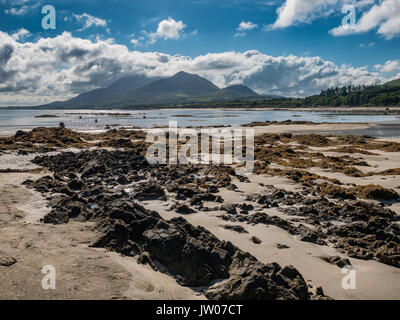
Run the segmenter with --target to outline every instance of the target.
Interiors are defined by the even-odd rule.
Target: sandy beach
[[[285,285],[277,284],[277,297],[292,299],[333,299],[356,300],[385,299],[396,300],[400,298],[400,179],[400,138],[379,139],[344,136],[339,137],[318,135],[325,132],[363,129],[374,125],[364,124],[278,124],[255,126],[256,164],[254,172],[244,178],[232,174],[227,166],[209,168],[193,166],[176,170],[173,166],[140,168],[140,152],[145,146],[141,131],[113,130],[95,135],[50,129],[29,134],[25,133],[0,139],[0,299],[156,299],[181,300],[246,298],[246,286],[240,279],[246,279],[263,289],[254,273],[257,268],[272,270],[268,279],[283,277]],[[57,271],[57,290],[45,290],[41,287],[42,267],[51,264]],[[345,290],[342,285],[343,265],[352,265],[356,275],[356,289]],[[166,243],[173,247],[164,252],[156,247]],[[192,252],[187,256],[176,253],[189,247]],[[193,266],[204,260],[210,262],[198,269]],[[295,270],[293,277],[288,275],[286,265]],[[234,281],[240,281],[238,289],[232,290]],[[181,261],[171,261],[175,254]],[[133,217],[126,217],[126,212],[132,212]],[[276,262],[280,268],[271,267]]]
[[[38,314],[50,313],[48,307],[55,304],[58,313],[80,315],[77,304],[91,315],[122,312],[151,319],[245,319],[271,316],[273,309],[281,316],[291,313],[308,317],[348,313],[337,304],[357,301],[353,313],[370,313],[373,300],[400,301],[400,0],[301,0],[85,1],[0,0],[0,301],[12,312],[38,309]]]

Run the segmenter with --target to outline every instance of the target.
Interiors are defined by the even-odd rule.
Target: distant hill
[[[197,75],[191,74],[184,72],[180,72],[169,78],[160,80],[150,83],[150,84],[135,91],[135,94],[141,95],[152,94],[178,94],[190,96],[198,96],[204,94],[209,94],[215,91],[219,90],[219,88],[209,81]]]
[[[246,86],[242,85],[233,85],[235,86],[230,86],[226,88],[218,90],[212,93],[211,92],[210,98],[211,97],[217,100],[229,100],[238,99],[251,98],[258,97],[258,94],[253,91]]]
[[[51,104],[39,107],[64,108],[105,108],[114,107],[119,108],[139,106],[168,105],[197,102],[207,102],[233,100],[238,100],[259,97],[257,93],[245,86],[241,85],[232,86],[222,89],[219,88],[210,81],[197,75],[184,72],[180,72],[171,77],[162,79],[148,78],[141,76],[124,77],[106,88],[97,89],[81,94],[70,100],[62,102],[55,102]]]
[[[104,88],[95,89],[85,93],[83,93],[72,99],[64,102],[56,102],[49,105],[64,107],[69,106],[91,106],[106,103],[122,95],[127,94],[154,81],[160,78],[150,78],[143,76],[130,76],[128,77],[124,77],[115,82],[108,87]]]
[[[338,88],[330,88],[321,92],[321,94],[305,98],[301,105],[305,107],[330,106],[388,106],[386,107],[395,106],[400,106],[400,79],[380,85],[364,86],[350,86]]]
[[[141,104],[173,103],[183,102],[189,100],[193,100],[197,97],[206,95],[210,95],[219,90],[219,88],[209,81],[197,75],[191,74],[184,72],[180,72],[169,78],[155,81],[120,98],[120,102],[128,103]]]
[[[386,83],[382,86],[393,87],[400,87],[400,79],[396,79],[398,80],[394,80]]]

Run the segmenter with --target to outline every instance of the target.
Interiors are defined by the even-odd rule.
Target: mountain
[[[172,93],[190,96],[198,96],[204,94],[208,94],[213,92],[219,90],[219,88],[209,81],[197,75],[191,74],[184,72],[180,72],[175,75],[167,79],[162,79],[154,82],[140,89],[136,90],[136,94],[168,94]]]
[[[219,101],[236,100],[260,97],[246,86],[240,85],[231,86],[223,89],[220,89],[210,81],[197,75],[184,72],[180,72],[169,78],[149,78],[142,76],[134,76],[122,78],[106,88],[97,89],[81,94],[70,100],[62,102],[57,102],[41,107],[60,108],[102,108],[117,107],[122,108],[127,107],[157,105],[169,105],[185,103],[208,102]]]
[[[194,98],[212,94],[220,89],[211,82],[197,75],[191,74],[184,72],[180,72],[169,78],[159,80],[151,83],[128,94],[121,98],[121,102],[141,104],[168,103],[178,103],[187,100],[191,100]]]
[[[160,78],[150,78],[143,76],[127,76],[129,77],[124,77],[115,82],[108,87],[104,88],[95,89],[81,94],[76,97],[64,102],[56,102],[49,105],[62,107],[75,106],[73,107],[82,106],[80,107],[90,106],[107,103],[109,101],[113,101],[115,98],[129,93],[154,81]]]
[[[249,98],[253,98],[258,97],[258,94],[253,91],[246,86],[242,85],[233,85],[216,91],[210,94],[210,97],[215,99],[216,100],[232,100]]]

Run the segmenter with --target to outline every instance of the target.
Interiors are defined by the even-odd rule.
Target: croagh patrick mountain
[[[122,78],[106,88],[96,89],[79,95],[71,100],[60,102],[55,102],[41,107],[80,108],[89,108],[119,106],[117,107],[163,104],[161,105],[197,102],[227,101],[256,98],[260,96],[247,87],[242,85],[236,85],[221,89],[216,86],[212,82],[197,75],[184,72],[180,72],[169,78],[150,78],[142,76],[132,76]]]

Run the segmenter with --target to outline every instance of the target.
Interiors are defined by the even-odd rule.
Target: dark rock
[[[250,204],[242,203],[244,204],[242,204],[238,206],[239,208],[248,212],[248,211],[252,211],[254,210],[254,206]]]
[[[294,267],[286,267],[283,269],[277,264],[271,264],[263,265],[246,253],[237,252],[234,256],[230,269],[230,278],[217,284],[204,292],[205,296],[210,299],[223,300],[272,300],[283,299],[287,300],[306,299],[310,299],[307,285],[302,277]]]
[[[323,287],[317,287],[316,290],[316,295],[321,296],[325,296],[324,292],[322,288]]]
[[[260,244],[263,242],[261,240],[254,236],[251,238],[251,241],[256,244]]]
[[[26,135],[28,133],[21,130],[18,130],[14,136],[14,138],[20,138]]]
[[[139,200],[139,201],[143,201],[160,200],[160,199],[165,197],[165,191],[159,185],[152,183],[144,183],[139,185],[138,185],[135,191],[133,198]]]
[[[83,185],[82,181],[78,180],[72,180],[68,183],[68,187],[72,190],[81,190],[83,186]]]
[[[184,204],[181,205],[178,205],[175,209],[176,212],[180,214],[192,214],[197,212],[186,205]]]
[[[105,174],[106,170],[106,166],[104,164],[97,160],[93,160],[86,164],[86,165],[83,169],[81,176],[82,178],[86,178],[94,175],[101,174]]]
[[[223,225],[222,227],[225,229],[234,231],[240,233],[248,233],[242,226],[234,225]]]
[[[64,224],[69,222],[69,216],[67,212],[53,210],[43,218],[43,222],[47,224]]]
[[[146,264],[150,266],[153,270],[158,271],[158,270],[157,266],[156,266],[151,258],[149,253],[147,252],[142,252],[137,259],[138,263],[142,264]]]
[[[279,249],[289,249],[290,247],[284,244],[278,244],[280,243],[276,244],[276,247]]]
[[[331,264],[333,264],[341,268],[345,267],[346,266],[351,266],[351,261],[350,263],[349,259],[340,257],[341,256],[334,256],[330,257],[321,257],[321,259]]]
[[[237,214],[236,205],[232,204],[224,204],[226,205],[222,205],[220,208],[221,211],[226,211],[228,214],[235,215]]]
[[[13,257],[7,255],[1,252],[0,253],[0,266],[9,267],[17,263],[17,259],[16,259]]]
[[[117,182],[122,185],[128,185],[130,183],[128,179],[124,176],[123,175],[119,177],[118,176]]]

